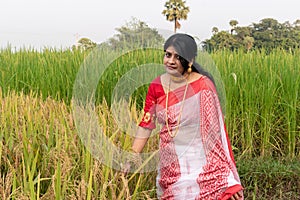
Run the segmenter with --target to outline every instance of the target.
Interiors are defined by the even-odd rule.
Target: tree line
[[[203,48],[209,52],[222,49],[228,49],[232,50],[243,49],[247,51],[254,49],[259,49],[263,48],[267,51],[277,48],[281,48],[287,50],[295,49],[296,48],[300,48],[300,19],[296,20],[293,24],[287,21],[283,23],[279,23],[276,19],[270,18],[264,18],[258,23],[253,23],[248,26],[238,26],[238,20],[232,20],[229,22],[231,29],[226,31],[225,30],[219,31],[217,27],[212,27],[212,32],[213,34],[210,39],[205,39],[202,43]]]
[[[300,48],[300,20],[297,20],[293,23],[288,22],[280,23],[275,19],[270,18],[266,18],[257,23],[253,23],[248,26],[238,26],[238,20],[232,20],[229,22],[230,26],[230,30],[220,30],[216,27],[212,27],[212,36],[208,39],[203,40],[201,43],[201,47],[208,52],[225,49],[235,50],[240,49],[247,51],[254,49],[261,49],[263,48],[267,51],[277,48],[281,48],[287,50],[298,48]],[[96,43],[87,38],[81,38],[78,42],[77,47],[84,50],[91,49],[97,46],[108,46],[113,49],[122,48],[130,49],[150,46],[162,47],[165,38],[158,33],[157,29],[149,27],[146,23],[133,17],[131,21],[116,29],[117,33],[106,41],[99,44]]]

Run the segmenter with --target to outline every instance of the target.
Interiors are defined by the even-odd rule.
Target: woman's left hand
[[[241,189],[240,191],[236,193],[232,196],[231,195],[230,200],[243,200],[244,199],[243,196],[243,192]]]

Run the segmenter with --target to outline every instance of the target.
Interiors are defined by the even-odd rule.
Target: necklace
[[[187,76],[186,75],[176,76],[171,75],[170,77],[170,81],[171,80],[176,83],[179,83],[187,80]]]
[[[179,126],[180,122],[183,109],[184,103],[186,96],[188,85],[187,79],[185,79],[186,82],[184,94],[180,110],[177,123],[176,127],[176,131],[174,133],[170,130],[168,120],[168,103],[170,88],[171,82],[171,78],[169,81],[168,92],[167,90],[166,101],[166,125],[168,133],[170,136],[170,137],[174,138],[177,134],[179,130]]]

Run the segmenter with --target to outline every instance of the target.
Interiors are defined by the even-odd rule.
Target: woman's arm
[[[151,134],[152,130],[150,129],[144,128],[139,126],[132,145],[132,151],[134,151],[136,153],[141,153]]]
[[[139,153],[141,153],[151,134],[152,130],[150,129],[144,128],[139,126],[134,139],[131,149],[135,155],[139,157]],[[128,160],[124,165],[122,168],[122,172],[124,173],[125,176],[130,170],[131,166],[131,160]]]

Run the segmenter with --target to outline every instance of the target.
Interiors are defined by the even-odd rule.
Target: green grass
[[[240,159],[237,163],[237,165],[242,183],[245,187],[245,199],[298,199],[300,192],[300,160],[298,159],[291,160],[285,159],[276,160],[268,158],[254,158],[250,160],[246,160]]]
[[[299,157],[299,127],[299,114],[300,102],[299,98],[300,84],[300,78],[299,74],[300,70],[300,59],[298,51],[291,53],[280,50],[276,50],[267,55],[263,52],[255,51],[249,53],[224,51],[218,52],[212,55],[219,69],[225,84],[227,106],[226,111],[226,121],[229,128],[229,133],[232,139],[234,146],[241,150],[238,154],[257,156],[280,156]],[[236,81],[235,83],[232,74],[236,75]]]
[[[42,95],[44,99],[50,96],[57,100],[64,100],[65,102],[69,102],[72,95],[72,90],[75,77],[80,65],[83,61],[86,54],[78,51],[74,52],[68,50],[64,51],[55,50],[51,49],[47,49],[42,52],[38,52],[34,50],[26,49],[22,49],[18,52],[14,52],[10,49],[6,49],[0,51],[0,69],[1,73],[0,86],[5,95],[9,90],[22,91],[26,94],[31,92]]]

